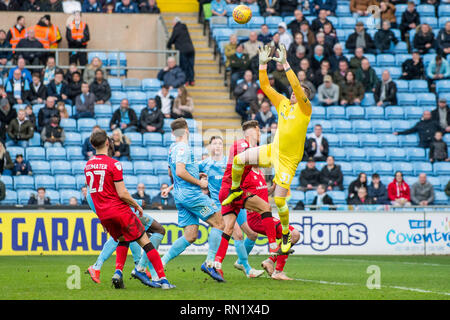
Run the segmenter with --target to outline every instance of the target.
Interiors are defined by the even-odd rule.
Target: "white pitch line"
[[[381,288],[387,288],[396,289],[400,290],[417,292],[422,293],[427,293],[450,296],[450,293],[444,292],[435,292],[433,291],[416,288],[411,288],[399,286],[381,286]],[[292,279],[294,280],[303,282],[307,282],[323,284],[328,285],[352,286],[358,286],[359,284],[354,283],[350,283],[336,282],[320,280],[308,279]]]
[[[335,258],[330,258],[330,260],[339,261],[355,262],[378,263],[388,263],[403,264],[414,265],[431,266],[442,267],[446,267],[450,268],[450,265],[444,264],[429,263],[411,262],[396,261],[386,260],[373,260],[355,259]]]

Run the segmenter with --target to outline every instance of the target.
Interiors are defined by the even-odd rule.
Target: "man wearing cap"
[[[346,48],[351,51],[355,51],[356,48],[363,48],[365,53],[376,53],[376,48],[374,43],[371,37],[365,30],[363,22],[359,21],[356,24],[354,33],[350,34],[346,42]]]
[[[438,107],[431,112],[432,120],[438,122],[444,134],[450,132],[450,109],[445,98],[439,98],[438,105]]]
[[[318,89],[318,98],[320,103],[324,106],[337,105],[339,102],[339,86],[333,83],[332,78],[330,75],[325,75],[324,78],[324,83],[319,86]]]
[[[285,22],[280,22],[278,25],[278,32],[280,36],[280,40],[279,42],[280,46],[282,44],[286,47],[284,48],[289,48],[291,44],[293,41],[292,35],[290,35],[287,31],[287,27]]]

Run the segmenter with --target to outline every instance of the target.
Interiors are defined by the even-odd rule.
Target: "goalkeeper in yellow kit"
[[[303,156],[306,134],[312,111],[311,104],[309,100],[310,89],[302,86],[286,60],[286,48],[282,45],[278,51],[278,57],[270,57],[272,48],[267,46],[259,50],[259,77],[261,88],[265,94],[276,108],[278,115],[278,128],[274,138],[273,143],[248,149],[234,157],[232,169],[232,184],[229,196],[221,204],[226,205],[243,195],[240,186],[242,174],[246,165],[256,165],[260,167],[273,167],[275,171],[274,184],[275,182],[274,199],[282,226],[283,235],[281,244],[280,253],[285,254],[290,253],[291,243],[291,235],[289,229],[289,211],[286,201],[292,179]],[[282,64],[293,91],[290,99],[279,93],[270,86],[267,74],[267,64],[271,59]]]

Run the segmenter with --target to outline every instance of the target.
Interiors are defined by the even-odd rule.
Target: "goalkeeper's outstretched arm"
[[[269,81],[267,74],[267,62],[273,58],[269,57],[271,51],[269,46],[265,46],[264,48],[259,50],[259,76],[260,86],[265,95],[266,95],[278,111],[279,105],[282,100],[287,98],[281,94],[271,87]]]

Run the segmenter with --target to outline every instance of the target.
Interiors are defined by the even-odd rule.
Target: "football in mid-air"
[[[236,22],[240,24],[245,24],[250,21],[250,20],[252,17],[252,12],[250,8],[248,6],[244,5],[239,5],[233,9],[233,17]]]

